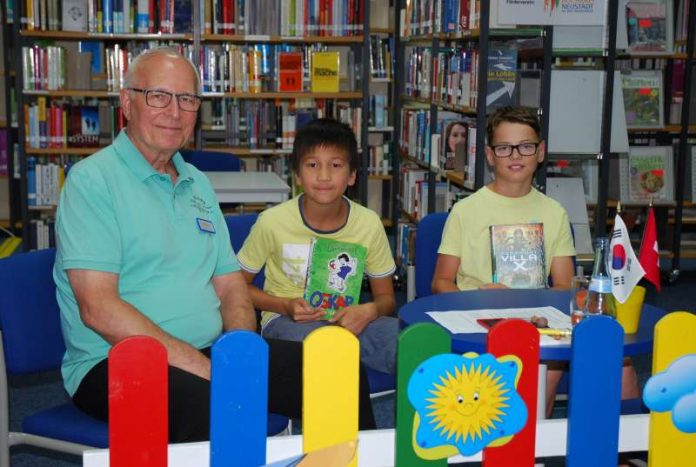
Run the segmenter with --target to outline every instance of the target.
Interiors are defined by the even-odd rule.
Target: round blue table
[[[569,313],[570,292],[550,289],[499,289],[495,290],[474,290],[434,295],[414,300],[400,308],[399,315],[402,327],[421,322],[437,323],[425,312],[436,311],[490,309],[552,306],[565,313]],[[624,335],[624,356],[630,356],[651,353],[653,345],[654,327],[658,320],[666,314],[664,310],[644,303],[641,315],[638,332]],[[452,350],[461,353],[472,351],[482,353],[486,350],[486,333],[452,334]],[[570,360],[570,345],[540,346],[540,360]]]

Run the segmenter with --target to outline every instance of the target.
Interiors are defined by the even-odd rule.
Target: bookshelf
[[[372,11],[389,7],[385,3],[362,0],[355,2],[334,2],[331,13],[316,22],[304,17],[303,2],[296,11],[283,15],[281,10],[291,3],[266,0],[254,2],[222,2],[216,11],[211,1],[176,2],[175,18],[167,24],[173,0],[150,2],[157,12],[154,23],[138,25],[135,18],[120,26],[115,15],[107,28],[106,12],[100,25],[88,15],[84,23],[70,26],[71,31],[61,30],[60,11],[46,17],[27,10],[27,4],[21,1],[14,12],[14,26],[11,36],[20,52],[24,48],[42,57],[56,54],[64,64],[88,49],[101,60],[101,67],[93,70],[91,64],[77,64],[89,70],[87,84],[74,85],[75,76],[51,75],[56,69],[27,70],[24,63],[37,63],[18,52],[13,59],[13,69],[18,70],[16,94],[20,121],[31,121],[37,115],[55,112],[56,121],[63,118],[60,112],[91,107],[99,114],[100,134],[88,144],[53,143],[54,135],[41,133],[41,124],[20,125],[16,140],[29,142],[19,148],[22,217],[25,244],[37,236],[29,231],[36,221],[52,222],[54,203],[30,203],[28,180],[38,164],[66,166],[108,145],[123,123],[119,118],[118,97],[124,64],[141,50],[157,45],[173,45],[193,60],[202,70],[203,98],[204,103],[191,147],[225,152],[242,158],[247,170],[275,170],[290,179],[287,160],[294,133],[275,117],[297,117],[300,111],[339,118],[352,126],[358,137],[361,159],[356,190],[350,194],[364,204],[376,198],[385,226],[393,225],[393,165],[390,161],[395,121],[390,116],[393,87],[391,73],[376,75],[370,54],[372,44],[384,43],[387,51],[394,26],[382,24],[368,31]],[[338,92],[313,92],[307,61],[303,65],[303,87],[297,91],[281,91],[278,85],[280,70],[277,65],[279,54],[287,51],[300,51],[306,59],[321,51],[335,51],[340,53],[340,78]],[[263,66],[256,83],[234,81],[230,60],[223,67],[222,59],[209,67],[211,57],[254,59]],[[375,106],[372,97],[377,94],[385,96],[378,125],[369,113]],[[249,112],[263,112],[268,121],[254,121],[260,133],[250,134]],[[374,145],[383,149],[379,168],[375,167]],[[179,14],[180,4],[189,5],[184,14]],[[48,73],[44,82],[35,78],[44,72]],[[289,134],[279,143],[281,129]],[[379,190],[379,196],[369,193],[370,189]]]

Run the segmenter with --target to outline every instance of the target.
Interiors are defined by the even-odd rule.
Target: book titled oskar
[[[303,298],[314,308],[320,308],[324,310],[324,319],[330,319],[339,310],[359,303],[360,294],[367,253],[367,248],[362,245],[323,238],[314,238],[311,245],[305,289]]]
[[[492,283],[501,284],[511,288],[545,288],[546,282],[543,223],[528,223],[524,224],[492,225],[489,227],[490,233],[492,273]]]

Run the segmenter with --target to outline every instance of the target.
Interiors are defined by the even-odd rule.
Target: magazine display
[[[662,79],[662,73],[658,70],[647,70],[620,74],[623,92],[627,128],[660,128],[664,126]]]
[[[543,223],[529,223],[523,224],[493,225],[489,226],[490,232],[492,275],[492,283],[502,284],[510,288],[546,288],[546,278],[544,240]]]
[[[305,289],[303,298],[314,308],[321,308],[325,310],[324,319],[329,319],[339,310],[359,303],[362,281],[367,255],[367,248],[362,245],[323,238],[315,238],[311,244]]]

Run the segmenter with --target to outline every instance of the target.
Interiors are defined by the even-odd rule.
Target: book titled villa
[[[362,245],[323,238],[315,238],[311,244],[305,289],[303,298],[314,308],[321,308],[325,311],[323,319],[329,319],[339,310],[359,303],[360,294],[367,253],[367,248]]]
[[[490,234],[492,269],[492,283],[501,284],[511,288],[546,288],[546,280],[543,223],[529,223],[527,224],[492,225],[489,228]]]
[[[339,52],[312,52],[311,77],[311,91],[317,93],[324,93],[322,92],[334,93],[339,91],[339,68],[340,56]]]

